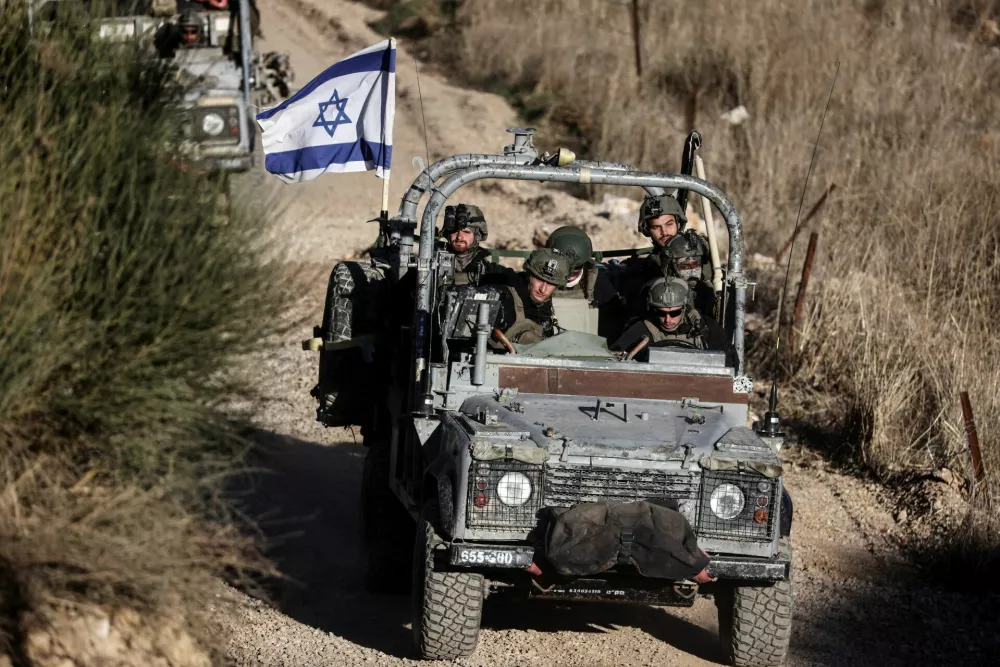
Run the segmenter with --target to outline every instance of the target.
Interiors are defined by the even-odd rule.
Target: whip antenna
[[[763,429],[764,433],[770,436],[777,436],[781,434],[780,416],[777,412],[777,377],[780,342],[781,324],[787,293],[787,288],[794,249],[795,239],[794,235],[789,249],[786,269],[775,327],[776,334],[774,355],[772,369],[772,382],[769,399],[768,410],[765,414]],[[800,222],[805,196],[818,151],[818,147],[836,83],[838,78],[841,64],[838,60],[835,74],[821,120],[801,194],[794,229],[798,229]]]

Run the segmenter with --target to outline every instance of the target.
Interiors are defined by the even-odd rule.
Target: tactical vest
[[[561,328],[569,330],[597,334],[599,314],[597,309],[594,305],[596,283],[598,274],[598,270],[591,262],[585,265],[583,276],[578,284],[571,288],[556,290],[552,296],[552,303],[555,316]]]
[[[685,332],[677,331],[684,326],[680,324],[675,332],[666,332],[656,324],[647,319],[643,321],[646,328],[649,333],[651,345],[668,341],[679,341],[692,346],[696,349],[706,349],[706,345],[701,333],[701,315],[694,309],[688,311],[684,322],[690,325]]]
[[[504,286],[512,294],[515,311],[515,322],[503,333],[510,343],[527,344],[536,343],[541,341],[552,334],[551,325],[547,334],[545,326],[527,318],[521,297],[513,286]],[[491,340],[490,345],[497,349],[504,349],[502,344]]]
[[[477,247],[469,251],[472,256],[467,264],[463,267],[459,269],[459,260],[456,254],[456,268],[454,278],[454,285],[478,285],[478,284],[485,272],[484,264],[490,257],[489,252],[477,246]]]

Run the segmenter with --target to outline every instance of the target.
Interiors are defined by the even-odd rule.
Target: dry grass
[[[223,402],[242,392],[230,373],[239,356],[255,348],[271,329],[263,313],[280,315],[282,281],[274,264],[265,263],[264,221],[238,204],[226,224],[219,225],[218,182],[174,167],[169,149],[178,134],[180,90],[170,66],[141,58],[136,45],[116,47],[95,43],[78,25],[59,25],[43,39],[29,35],[22,3],[0,5],[0,525],[0,653],[23,650],[24,615],[55,602],[179,615],[191,636],[207,637],[203,596],[218,577],[266,567],[252,542],[240,534],[221,495],[222,481],[247,445]]]
[[[785,352],[787,411],[829,427],[846,453],[886,480],[902,470],[947,467],[970,476],[958,392],[968,390],[975,409],[992,497],[1000,490],[1000,340],[994,332],[1000,306],[996,285],[1000,272],[998,163],[1000,100],[994,93],[1000,81],[1000,3],[986,0],[857,0],[845,3],[834,0],[714,0],[697,4],[641,0],[645,70],[641,82],[636,75],[627,0],[478,0],[461,3],[456,24],[427,41],[463,79],[509,94],[529,120],[544,128],[539,144],[568,143],[588,157],[628,162],[654,170],[675,171],[690,122],[702,133],[709,176],[733,197],[745,220],[750,252],[773,254],[790,233],[823,107],[838,64],[840,72],[806,200],[814,200],[833,182],[838,188],[812,227],[821,233],[808,314],[794,350]],[[744,104],[751,118],[735,128],[719,118],[721,113]],[[757,360],[756,376],[769,376],[766,356]],[[796,275],[805,241],[796,248],[792,272]],[[998,551],[995,535],[977,544]]]

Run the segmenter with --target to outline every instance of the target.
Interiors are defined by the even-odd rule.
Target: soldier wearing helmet
[[[646,299],[646,312],[644,318],[633,323],[612,346],[613,350],[626,351],[641,350],[635,358],[642,360],[642,356],[649,357],[644,347],[665,347],[670,346],[694,349],[727,350],[724,331],[712,318],[702,315],[692,306],[690,290],[686,281],[675,277],[660,277],[652,282],[648,289]]]
[[[566,287],[558,289],[553,298],[557,300],[556,310],[563,299],[585,299],[590,307],[597,309],[597,322],[596,333],[609,338],[614,338],[620,333],[625,317],[624,303],[604,271],[599,270],[597,262],[592,259],[593,249],[592,241],[587,233],[578,227],[567,225],[558,228],[552,232],[546,242],[546,247],[556,249],[569,258],[571,271]],[[569,328],[576,328],[563,322]]]
[[[688,221],[681,205],[673,196],[665,195],[646,195],[639,210],[638,231],[649,238],[653,245],[652,252],[647,255],[631,259],[623,263],[622,287],[621,292],[629,304],[632,316],[640,316],[645,306],[645,294],[644,287],[651,281],[666,274],[662,265],[662,251],[670,240],[682,234],[696,238],[695,232],[683,230]]]
[[[665,195],[646,195],[640,207],[638,225],[638,231],[651,239],[654,247],[654,253],[663,247],[669,239],[681,233],[687,222],[687,218],[680,204],[673,196]]]
[[[703,315],[713,316],[716,305],[716,296],[712,285],[703,278],[703,259],[705,255],[705,248],[697,234],[685,232],[670,239],[660,252],[660,261],[664,277],[676,277],[686,280],[691,291],[693,304],[696,310]]]
[[[509,349],[507,343],[535,343],[556,334],[556,323],[551,298],[556,289],[566,286],[571,269],[568,257],[557,250],[546,248],[533,251],[524,262],[523,271],[512,276],[512,280],[501,290],[501,307],[496,323],[496,329],[502,334],[490,344],[497,349]]]
[[[488,238],[488,227],[483,212],[479,207],[467,204],[446,206],[441,235],[447,239],[449,249],[455,256],[455,283],[461,285],[470,284],[477,285],[484,275],[511,272],[507,268],[491,261],[491,253],[479,244]]]

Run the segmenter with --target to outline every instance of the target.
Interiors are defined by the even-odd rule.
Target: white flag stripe
[[[391,161],[395,90],[395,42],[387,39],[330,67],[286,102],[256,116],[262,132],[266,169],[286,182],[299,182],[315,178],[323,173],[374,170],[379,177],[387,178]]]

